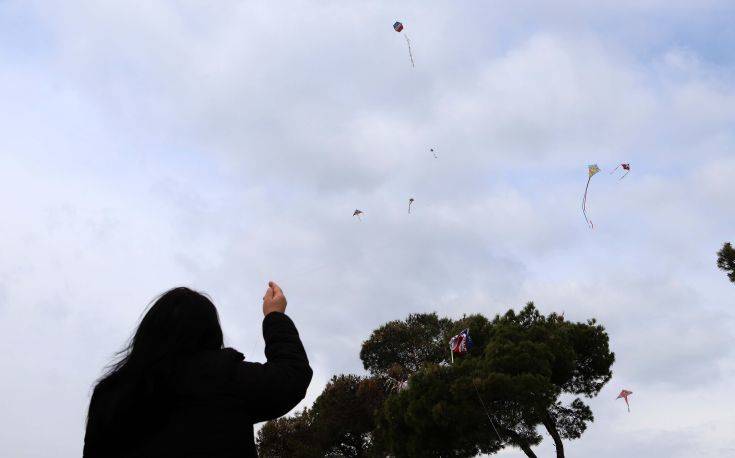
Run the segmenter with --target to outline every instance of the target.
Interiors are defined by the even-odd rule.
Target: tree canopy
[[[533,447],[543,440],[538,430],[543,427],[554,441],[558,457],[564,457],[564,440],[580,438],[593,418],[592,410],[581,399],[596,396],[612,376],[611,367],[614,361],[605,329],[593,319],[583,323],[573,323],[554,313],[544,316],[530,303],[519,312],[511,310],[490,320],[480,314],[465,316],[458,320],[440,318],[434,313],[409,315],[406,320],[392,321],[376,329],[363,344],[360,357],[370,376],[342,375],[333,377],[312,407],[291,418],[268,423],[258,434],[261,456],[427,456],[469,457],[482,453],[494,453],[506,447],[519,447],[528,457],[534,457]],[[450,363],[449,338],[468,328],[474,344],[469,352]],[[296,451],[290,447],[297,439],[304,447]]]
[[[389,376],[398,376],[395,371],[403,371],[404,375],[415,372],[428,363],[439,363],[447,358],[448,352],[447,341],[452,323],[450,319],[444,318],[440,319],[435,312],[425,314],[412,314],[404,321],[399,320],[388,322],[372,332],[371,336],[363,343],[360,355],[364,368],[374,375]]]
[[[529,456],[535,456],[530,448],[541,440],[536,427],[543,426],[555,442],[558,457],[564,457],[563,439],[579,438],[593,418],[591,410],[578,396],[566,405],[559,399],[562,394],[589,397],[597,395],[605,383],[610,380],[614,354],[609,350],[608,337],[603,327],[591,320],[586,323],[570,323],[554,313],[545,318],[529,303],[520,313],[510,311],[487,324],[478,316],[468,317],[454,324],[452,332],[457,332],[471,321],[480,326],[469,326],[475,346],[464,358],[457,358],[452,366],[439,366],[428,360],[423,369],[409,378],[408,388],[388,398],[378,416],[378,433],[386,448],[399,456],[473,456],[479,453],[492,453],[507,445],[518,446]]]
[[[731,282],[735,283],[735,250],[729,242],[728,242],[723,245],[723,248],[716,254],[718,255],[717,264],[718,268],[726,272],[728,277]]]
[[[260,457],[282,457],[286,456],[299,458],[332,456],[362,457],[373,456],[375,449],[372,442],[372,432],[375,428],[375,413],[388,396],[391,386],[389,380],[373,377],[362,377],[355,375],[334,375],[310,409],[305,409],[292,417],[279,419],[269,422],[259,431],[257,439]]]

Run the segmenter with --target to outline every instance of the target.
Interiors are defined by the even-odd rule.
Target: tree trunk
[[[511,439],[511,443],[520,447],[526,455],[527,457],[532,458],[537,458],[537,457],[530,447],[527,441],[514,431],[509,429],[502,429],[503,434]]]
[[[520,444],[519,445],[526,455],[530,458],[537,458],[537,457],[530,447],[526,442],[524,442]]]
[[[555,444],[557,458],[565,458],[563,443],[558,431],[554,420],[548,412],[544,412],[542,415],[542,422],[548,432],[552,438]]]

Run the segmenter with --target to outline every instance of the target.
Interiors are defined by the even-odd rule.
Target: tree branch
[[[501,428],[502,433],[506,436],[510,438],[512,443],[520,447],[528,458],[537,458],[536,454],[532,450],[528,442],[520,435],[511,429]]]
[[[544,411],[541,415],[542,422],[548,432],[552,438],[555,444],[557,458],[565,458],[564,449],[561,437],[558,431],[554,420],[548,412],[549,411]]]

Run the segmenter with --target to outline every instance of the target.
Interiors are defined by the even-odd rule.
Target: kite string
[[[412,65],[412,67],[416,68],[415,67],[414,60],[412,53],[412,50],[410,40],[406,33],[405,35],[404,33],[404,37],[406,40],[408,47],[409,54]]]
[[[500,441],[503,442],[503,440],[499,434],[490,415],[480,394],[478,389],[477,388],[474,378],[472,380],[473,386],[477,395],[478,399],[479,399],[485,414],[490,422],[492,427]]]

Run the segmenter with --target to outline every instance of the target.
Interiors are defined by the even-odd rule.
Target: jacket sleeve
[[[283,313],[271,312],[263,319],[263,333],[265,344],[266,363],[239,362],[234,375],[236,387],[240,398],[246,400],[248,410],[254,423],[269,420],[284,415],[304,398],[312,377],[312,370],[295,326],[291,319]]]

